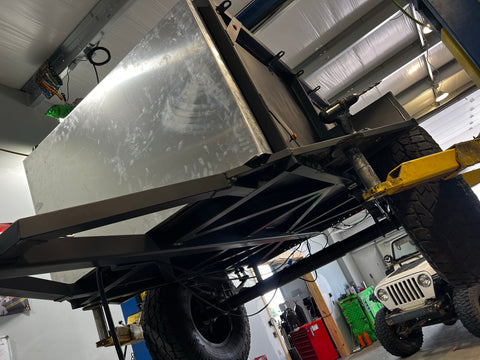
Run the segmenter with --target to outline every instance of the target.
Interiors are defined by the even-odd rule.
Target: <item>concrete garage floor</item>
[[[446,326],[441,324],[423,328],[424,338],[423,346],[419,352],[407,358],[410,360],[424,359],[435,360],[480,360],[480,339],[473,336],[465,329],[458,320],[454,326]],[[345,360],[392,360],[401,358],[389,354],[381,345],[377,340],[372,346],[362,349],[361,351],[343,358]]]

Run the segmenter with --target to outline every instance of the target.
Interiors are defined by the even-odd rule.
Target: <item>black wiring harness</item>
[[[88,50],[86,54],[87,59],[93,67],[95,72],[97,83],[99,83],[99,77],[97,69],[97,66],[102,66],[108,63],[111,59],[111,55],[110,51],[106,48],[101,46],[98,46],[98,42],[95,46]],[[106,58],[104,60],[100,61],[95,61],[94,58],[97,52],[103,52],[106,54]]]

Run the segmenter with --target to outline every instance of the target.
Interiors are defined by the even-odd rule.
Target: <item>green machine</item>
[[[376,337],[374,331],[374,321],[375,315],[382,306],[381,304],[369,300],[370,295],[373,293],[373,287],[370,287],[356,294],[351,295],[339,301],[338,303],[348,324],[350,325],[353,335],[359,342],[361,346],[365,346],[376,340]]]

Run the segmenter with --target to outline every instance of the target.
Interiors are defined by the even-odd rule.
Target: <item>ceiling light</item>
[[[447,92],[438,91],[436,97],[435,101],[438,102],[440,102],[445,99],[449,96],[449,93]]]
[[[429,26],[431,25],[427,25],[426,27],[425,25],[422,29],[423,34],[428,34],[432,32],[434,30]]]

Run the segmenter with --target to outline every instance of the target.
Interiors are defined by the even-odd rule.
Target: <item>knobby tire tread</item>
[[[476,260],[480,252],[480,239],[478,235],[480,228],[480,204],[476,196],[461,176],[448,180],[440,180],[429,182],[390,197],[392,206],[397,217],[407,232],[415,242],[426,259],[445,280],[456,286],[471,284],[480,281],[480,263]],[[441,148],[422,127],[416,127],[396,138],[380,155],[372,160],[372,164],[382,180],[385,179],[389,171],[400,163],[439,152]]]
[[[415,329],[406,339],[402,339],[398,336],[393,328],[387,324],[385,320],[388,312],[386,308],[382,308],[377,313],[375,317],[375,332],[377,337],[384,348],[391,354],[396,356],[407,357],[419,351],[423,343],[423,333],[421,328]]]
[[[240,350],[232,348],[232,344],[226,344],[224,349],[219,350],[223,355],[215,355],[216,349],[210,349],[210,355],[204,355],[209,353],[208,347],[201,344],[193,337],[183,336],[188,333],[195,332],[185,320],[185,312],[179,304],[182,300],[178,297],[186,293],[179,285],[170,285],[148,291],[145,298],[142,324],[146,344],[153,360],[221,360],[226,359],[225,354],[230,352],[235,354],[235,360],[244,360],[248,358],[250,339],[250,330],[244,307],[240,307],[235,314],[244,316],[233,318],[237,325],[233,329],[240,345]]]
[[[460,320],[465,328],[473,335],[480,338],[480,284],[478,284],[473,286],[456,288],[454,292],[454,307]]]

